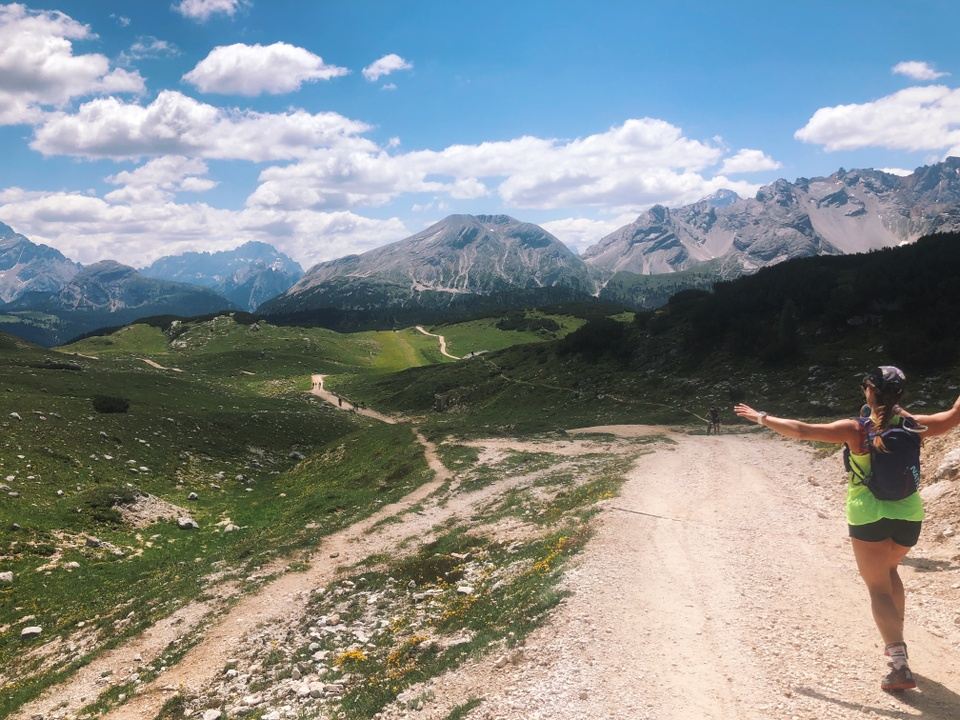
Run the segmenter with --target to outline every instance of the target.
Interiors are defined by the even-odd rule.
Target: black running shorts
[[[918,521],[912,521],[882,518],[881,520],[863,525],[848,525],[850,537],[863,541],[872,542],[879,542],[890,538],[899,545],[906,547],[913,547],[917,543],[921,530],[922,523]]]

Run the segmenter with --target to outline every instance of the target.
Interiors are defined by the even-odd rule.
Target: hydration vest
[[[865,438],[871,461],[869,473],[865,475],[850,458],[850,447],[844,447],[844,466],[853,476],[853,483],[865,485],[878,500],[900,500],[910,496],[919,489],[920,473],[920,453],[921,439],[919,433],[920,428],[912,418],[902,417],[899,424],[888,427],[879,433],[875,431],[872,419],[861,417],[856,419]],[[882,439],[887,452],[878,451],[874,446],[874,439],[878,436]]]

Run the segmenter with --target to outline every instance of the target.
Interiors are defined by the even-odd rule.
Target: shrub
[[[632,350],[629,341],[627,324],[608,318],[599,318],[588,322],[562,340],[558,348],[560,354],[575,354],[594,361],[604,356],[608,356],[624,361],[629,358]]]
[[[129,410],[130,402],[128,399],[116,396],[97,395],[93,397],[92,402],[95,411],[102,413],[125,413]]]
[[[102,486],[93,488],[85,492],[82,498],[82,502],[89,510],[93,520],[104,523],[117,524],[121,522],[121,517],[115,508],[119,505],[128,505],[134,502],[140,493],[134,489],[118,486]]]
[[[534,332],[542,330],[549,332],[555,332],[560,329],[560,325],[554,320],[550,318],[540,317],[531,317],[519,312],[511,313],[499,319],[495,326],[500,330],[525,331],[532,331]]]

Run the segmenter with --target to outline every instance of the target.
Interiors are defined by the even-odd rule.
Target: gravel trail
[[[805,447],[758,435],[707,437],[672,435],[678,445],[638,458],[620,497],[608,501],[595,536],[563,582],[571,595],[562,603],[549,624],[529,636],[522,652],[508,659],[492,657],[443,676],[416,690],[436,698],[417,713],[394,706],[383,717],[445,718],[452,708],[474,697],[484,700],[467,718],[504,720],[632,718],[645,719],[858,719],[866,717],[954,720],[960,716],[960,629],[943,638],[924,629],[925,606],[909,593],[920,577],[912,566],[901,571],[908,591],[907,635],[921,690],[892,696],[878,690],[883,665],[879,638],[871,620],[867,593],[856,573],[842,512],[842,479],[833,459],[820,462]]]

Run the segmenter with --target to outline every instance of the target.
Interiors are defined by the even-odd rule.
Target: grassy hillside
[[[189,326],[171,342],[157,327],[132,326],[106,337],[89,338],[59,352],[33,347],[8,336],[0,336],[0,572],[13,572],[14,582],[0,586],[0,671],[5,687],[0,697],[0,715],[38,693],[46,684],[95,653],[231,579],[243,581],[273,557],[300,548],[398,498],[430,476],[421,452],[409,427],[382,426],[335,410],[305,394],[310,372],[374,366],[379,350],[373,338],[338,338],[327,330],[244,326],[225,318]],[[142,508],[145,493],[173,506],[173,516],[190,515],[200,529],[183,530],[168,516],[139,529],[124,519],[124,510]],[[79,632],[86,640],[71,650],[60,647],[51,658],[25,652]],[[119,395],[130,403],[127,412],[103,414],[94,409],[94,396]],[[31,623],[44,628],[39,639],[23,642],[20,630]],[[141,356],[182,372],[149,367]],[[223,532],[227,521],[239,527],[235,532]]]
[[[688,290],[674,296],[662,310],[637,314],[631,322],[619,322],[611,318],[594,319],[561,340],[533,346],[520,346],[450,366],[411,369],[386,377],[356,376],[345,383],[346,391],[381,407],[420,413],[435,433],[507,433],[613,422],[700,423],[710,405],[723,407],[725,422],[733,422],[732,404],[743,399],[782,415],[821,418],[855,414],[863,402],[858,379],[877,364],[898,363],[910,376],[908,404],[917,409],[943,407],[955,399],[960,381],[960,286],[954,280],[960,270],[960,236],[942,235],[921,240],[915,245],[858,256],[812,258],[785,263],[742,279],[717,284],[714,292]]]
[[[432,332],[443,335],[446,339],[448,352],[461,357],[470,353],[500,350],[514,345],[549,341],[565,336],[582,325],[586,320],[568,315],[556,315],[531,311],[526,313],[518,313],[525,322],[513,323],[505,322],[510,316],[483,319],[453,324],[436,325],[428,329]],[[541,324],[548,327],[536,327]],[[545,322],[537,323],[537,319]]]

